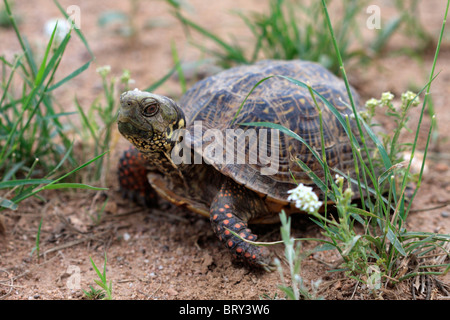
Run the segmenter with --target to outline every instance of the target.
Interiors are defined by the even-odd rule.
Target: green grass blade
[[[327,185],[309,168],[305,163],[298,159],[297,162],[298,164],[302,169],[319,189],[322,191],[325,196],[325,200],[327,196],[331,201],[335,202],[335,196],[330,192],[329,191]]]
[[[448,0],[447,3],[443,21],[442,24],[438,41],[436,48],[432,66],[430,74],[426,92],[422,106],[420,114],[416,132],[413,146],[411,152],[411,159],[409,163],[407,172],[409,172],[414,155],[417,144],[419,134],[419,130],[423,119],[424,110],[427,104],[427,100],[430,94],[431,84],[435,77],[434,73],[441,45],[446,22],[450,5],[450,0]],[[427,157],[423,157],[423,161],[420,175],[422,176],[425,161]],[[427,149],[428,145],[432,131],[430,128],[429,136],[427,140]],[[414,198],[416,193],[419,188],[416,188],[413,196]],[[406,176],[405,174],[403,185],[405,185],[406,180]],[[406,213],[408,213],[412,201],[409,205]]]
[[[151,92],[157,89],[158,88],[170,78],[177,70],[179,66],[179,64],[175,64],[175,65],[172,69],[171,68],[167,74],[166,74],[160,79],[145,89],[143,90],[146,91]]]
[[[22,49],[25,53],[26,59],[34,75],[36,71],[34,60],[31,56],[32,52],[28,44],[24,40],[20,33],[16,22],[10,8],[9,4],[7,0],[4,0],[5,8],[11,23],[16,34],[17,39],[18,39]]]
[[[16,132],[17,128],[22,122],[25,112],[27,111],[30,104],[39,87],[34,87],[31,92],[27,95],[22,96],[24,100],[22,104],[22,108],[21,112],[16,121],[11,129],[9,134],[6,140],[0,153],[0,167],[2,167],[5,160],[14,152],[14,148],[9,148],[12,140]],[[30,120],[29,120],[22,129],[18,136],[23,136],[23,132],[27,126]],[[31,120],[31,115],[30,118]]]
[[[390,177],[394,174],[394,170],[399,168],[400,166],[401,168],[401,164],[396,164],[392,166],[387,170],[385,171],[378,177],[378,184],[380,185],[383,183]]]
[[[408,240],[416,238],[419,239],[423,239],[432,236],[434,240],[439,241],[450,241],[450,234],[441,234],[426,232],[422,232],[410,231],[412,232],[407,232],[401,233],[402,240],[403,239]]]
[[[37,86],[43,80],[45,71],[47,66],[47,60],[50,53],[54,37],[55,34],[58,26],[58,23],[56,23],[52,33],[45,52],[41,64],[34,81],[35,86]]]
[[[183,95],[186,91],[186,81],[184,75],[183,68],[182,70],[181,64],[176,47],[175,43],[173,40],[171,43],[171,47],[172,57],[174,62],[177,67],[176,68],[182,93]]]
[[[44,70],[41,76],[41,78],[36,77],[35,85],[37,85],[44,82],[50,72],[52,72],[52,75],[46,86],[46,91],[49,86],[54,74],[55,73],[60,62],[63,54],[69,41],[71,37],[71,33],[70,32],[66,34],[64,38],[54,52],[49,62],[44,68]],[[39,73],[41,69],[40,69],[38,73],[39,76]],[[49,43],[50,45],[50,40]]]
[[[34,55],[30,45],[27,39],[25,38],[24,37],[23,42],[25,46],[24,52],[27,59],[27,62],[31,72],[31,76],[28,72],[25,66],[26,65],[22,65],[22,70],[23,68],[24,73],[27,77],[26,81],[31,87],[32,85],[32,79],[34,79],[36,74],[38,70],[35,61]]]
[[[47,184],[52,182],[52,180],[44,179],[26,179],[22,180],[12,180],[0,182],[0,189],[6,189],[20,186],[29,185],[34,185]]]
[[[85,64],[61,80],[59,81],[55,84],[49,87],[46,91],[48,92],[53,90],[59,87],[68,81],[77,76],[84,71],[89,67],[92,60],[90,60]]]
[[[348,96],[350,103],[351,109],[355,117],[355,122],[359,132],[359,137],[361,140],[364,149],[367,156],[367,161],[371,172],[374,177],[376,174],[368,148],[368,146],[365,142],[365,137],[360,121],[361,120],[358,114],[351,90],[351,88],[347,77],[342,58],[339,47],[334,34],[333,28],[327,8],[325,0],[322,0],[321,2],[326,21],[335,51],[343,77]],[[351,135],[347,135],[352,139],[353,139]],[[376,189],[378,187],[375,185]]]
[[[93,162],[104,156],[108,151],[106,151],[101,154],[97,156],[85,163],[79,166],[73,170],[67,173],[55,180],[53,180],[44,186],[32,191],[33,192],[28,192],[24,194],[22,194],[14,198],[13,201],[14,203],[18,203],[31,196],[33,196],[45,189],[50,189],[50,186],[57,183],[63,179],[80,170],[87,166]]]
[[[78,111],[81,116],[81,119],[83,123],[84,127],[88,128],[92,138],[94,139],[97,146],[100,144],[96,131],[92,126],[90,121],[88,117],[85,113],[78,101],[77,97],[75,97],[75,104]]]
[[[377,148],[381,156],[385,169],[388,169],[392,167],[392,163],[388,154],[382,143],[373,131],[371,127],[361,118],[359,120],[363,125],[367,133]]]
[[[71,144],[63,157],[55,167],[47,174],[46,173],[46,177],[49,177],[55,173],[69,157],[72,151],[73,147],[73,143],[71,143]]]
[[[7,181],[9,180],[15,175],[18,170],[22,168],[25,163],[25,161],[21,161],[16,163],[5,173],[4,174],[2,178],[2,181]]]
[[[92,163],[104,156],[105,154],[109,152],[110,151],[106,151],[101,154],[97,156],[85,163],[79,166],[73,170],[65,174],[59,178],[53,181],[53,183],[59,182],[61,180],[82,169]]]
[[[381,219],[380,217],[368,211],[355,207],[350,207],[349,206],[348,211],[359,216],[365,216],[377,219]]]
[[[232,46],[228,44],[217,36],[213,34],[205,29],[201,27],[192,21],[184,17],[178,12],[175,13],[176,17],[185,25],[191,27],[203,35],[212,40],[218,45],[223,48],[226,52],[236,60],[242,63],[247,63],[246,59],[243,55],[241,50],[239,50]]]
[[[243,101],[236,112],[231,122],[230,126],[232,126],[235,122],[243,107],[248,98],[256,88],[258,86],[263,82],[275,76],[270,76],[265,78],[264,78],[257,82],[244,99]]]
[[[46,186],[43,187],[42,190],[65,189],[64,188],[82,189],[86,189],[99,191],[104,190],[108,190],[108,188],[98,187],[91,186],[86,184],[76,183],[56,183],[58,184],[53,184]]]
[[[15,59],[13,65],[9,64],[3,57],[0,57],[3,63],[7,65],[11,68],[11,71],[5,86],[2,88],[3,92],[2,96],[0,100],[0,106],[3,106],[4,99],[5,99],[7,94],[14,75],[18,67],[21,63],[21,59],[22,59],[24,55],[22,54],[23,55],[18,55]],[[4,106],[2,109],[6,109]]]
[[[103,281],[103,276],[99,270],[98,268],[93,261],[91,257],[89,257],[91,264],[93,267],[98,277]],[[103,284],[101,283],[97,283],[98,280],[95,280],[95,282],[101,286],[103,289]]]

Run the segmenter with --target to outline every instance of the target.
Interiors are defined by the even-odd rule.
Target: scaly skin
[[[158,201],[156,193],[149,183],[147,176],[146,160],[136,148],[132,147],[125,151],[120,159],[118,169],[118,174],[120,189],[124,197],[136,202],[141,205],[150,207],[157,206]]]
[[[227,247],[234,257],[245,262],[252,266],[261,267],[270,272],[274,268],[272,256],[267,248],[255,245],[245,241],[234,235],[230,230],[237,234],[242,238],[246,240],[255,241],[257,237],[248,227],[247,221],[251,218],[250,212],[260,208],[263,210],[261,198],[255,195],[247,189],[229,180],[225,182],[213,201],[210,208],[210,218],[213,229],[221,242]]]

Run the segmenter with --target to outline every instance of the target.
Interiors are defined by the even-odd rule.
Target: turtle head
[[[152,152],[170,152],[176,142],[173,136],[176,130],[185,128],[185,118],[183,112],[172,99],[152,93],[136,90],[124,92],[121,96],[120,101],[121,105],[118,116],[118,128],[121,134],[140,150],[145,153]]]

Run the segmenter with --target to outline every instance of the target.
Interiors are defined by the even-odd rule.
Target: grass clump
[[[60,120],[67,113],[58,113],[51,98],[54,76],[70,37],[69,33],[51,56],[51,49],[57,26],[55,28],[50,39],[42,61],[39,67],[31,49],[18,30],[14,22],[17,38],[22,46],[23,53],[16,56],[13,61],[7,61],[5,57],[1,57],[3,73],[2,85],[3,91],[0,102],[2,117],[0,123],[0,169],[6,177],[11,177],[22,171],[27,172],[36,158],[40,159],[39,166],[42,170],[47,171],[64,156],[65,151],[69,149],[71,144],[70,138],[66,134]],[[14,85],[18,76],[21,81],[20,97],[16,95]],[[58,139],[60,143],[52,143]]]
[[[32,256],[35,251],[36,253],[36,254],[38,262],[39,264],[40,254],[40,242],[41,230],[42,226],[43,218],[41,218],[38,228],[38,229],[36,237],[35,247],[32,249],[31,254]]]
[[[243,21],[251,32],[253,39],[249,42],[253,47],[249,56],[245,53],[250,51],[236,41],[230,43],[215,35],[193,21],[184,17],[178,7],[175,15],[186,28],[195,30],[218,46],[218,50],[211,51],[200,45],[196,45],[216,57],[221,65],[226,68],[236,64],[250,64],[262,58],[281,59],[300,59],[319,62],[334,72],[338,72],[338,62],[333,55],[328,54],[331,43],[325,23],[317,21],[316,17],[320,15],[322,9],[319,2],[313,1],[307,3],[282,0],[269,0],[269,13],[257,13],[245,14],[239,11],[234,11]],[[355,26],[357,13],[365,6],[365,1],[344,0],[342,6],[343,10],[342,23],[338,27],[340,50],[345,53],[345,59],[355,56],[359,52],[349,50],[350,39],[348,30]]]
[[[105,252],[105,258],[103,268],[103,272],[100,271],[93,261],[91,257],[89,258],[92,266],[100,280],[95,279],[94,282],[102,289],[95,289],[90,285],[90,291],[83,290],[86,298],[90,300],[113,300],[112,293],[112,282],[110,279],[109,284],[106,277],[106,271],[107,257]]]
[[[247,27],[251,34],[251,38],[243,45],[236,39],[226,40],[197,23],[183,14],[180,6],[167,2],[174,7],[176,17],[182,24],[187,32],[194,30],[204,38],[210,40],[217,48],[208,50],[205,45],[193,42],[195,46],[215,57],[222,67],[228,68],[237,64],[250,64],[261,59],[282,59],[286,60],[297,59],[318,62],[336,74],[340,73],[340,64],[338,59],[331,49],[333,45],[326,21],[318,19],[323,13],[323,8],[320,1],[269,0],[267,12],[262,13],[258,12],[245,13],[235,10],[234,14],[240,17]],[[334,27],[335,39],[341,54],[341,58],[344,63],[354,62],[361,63],[368,63],[383,52],[392,36],[397,33],[403,33],[411,39],[418,39],[419,47],[423,48],[430,43],[430,38],[421,24],[414,16],[417,12],[417,0],[410,5],[408,1],[395,1],[396,15],[388,21],[383,21],[380,14],[380,27],[370,39],[358,33],[350,32],[358,29],[365,24],[369,16],[367,10],[371,1],[345,0],[341,1],[327,1],[339,14],[339,22]],[[415,54],[415,49],[401,48],[400,51],[406,51],[411,55]]]
[[[90,60],[59,81],[55,82],[55,75],[73,31],[68,32],[61,40],[56,42],[55,38],[58,28],[58,23],[54,28],[42,57],[42,61],[38,62],[37,57],[20,31],[7,1],[5,0],[4,5],[22,51],[14,57],[13,61],[8,61],[4,56],[0,57],[2,68],[2,94],[0,98],[0,190],[7,190],[5,195],[0,196],[0,211],[7,209],[16,210],[20,202],[29,197],[36,196],[43,190],[66,188],[79,188],[99,190],[105,190],[84,184],[61,182],[65,179],[102,157],[105,153],[100,154],[79,166],[72,155],[73,144],[61,119],[73,114],[59,111],[56,106],[53,95],[53,90],[64,85],[86,69],[90,64]],[[66,170],[67,174],[57,174],[61,170]],[[79,36],[84,39],[80,31],[76,30]]]

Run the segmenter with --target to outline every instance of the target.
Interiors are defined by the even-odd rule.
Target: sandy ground
[[[42,193],[47,202],[32,198],[22,203],[16,212],[4,212],[6,236],[0,249],[0,297],[13,300],[26,299],[83,299],[82,289],[88,290],[97,278],[88,257],[102,268],[105,251],[107,256],[107,278],[113,282],[113,299],[257,299],[266,296],[285,297],[278,287],[281,281],[278,273],[254,272],[232,261],[228,253],[215,238],[208,220],[176,207],[148,210],[123,200],[117,190],[116,171],[112,170],[105,180],[109,190],[104,193],[72,191]],[[63,8],[76,4],[81,10],[81,28],[97,58],[88,70],[58,90],[56,95],[58,102],[65,110],[75,111],[74,96],[86,109],[102,91],[101,81],[95,70],[99,66],[110,65],[113,76],[120,76],[124,68],[130,70],[135,87],[144,88],[156,81],[172,67],[171,42],[175,44],[183,60],[193,62],[202,55],[188,42],[182,28],[170,13],[169,6],[162,1],[142,1],[132,19],[138,33],[131,37],[120,36],[111,30],[99,27],[97,21],[100,14],[108,10],[120,10],[130,13],[132,1],[60,1]],[[450,119],[448,108],[450,93],[450,45],[448,32],[435,70],[441,74],[433,83],[432,94],[438,122],[439,138],[432,146],[423,182],[407,224],[408,230],[444,233],[448,234],[450,230],[449,208],[444,205],[450,201],[450,155],[448,151],[450,134],[446,124]],[[365,68],[354,68],[349,71],[352,83],[365,99],[378,96],[384,91],[390,91],[399,97],[401,93],[412,87],[421,87],[426,83],[434,53],[432,49],[420,62],[405,54],[387,55]],[[373,299],[366,289],[340,273],[328,273],[329,267],[336,263],[338,258],[334,252],[322,252],[304,258],[301,275],[307,286],[320,279],[321,284],[316,295],[327,299]],[[207,7],[202,0],[189,0],[190,15],[209,30],[225,37],[237,33],[241,42],[251,38],[241,20],[229,11],[235,8],[246,10],[266,10],[260,1],[216,1]],[[37,52],[42,51],[47,40],[43,30],[45,22],[54,17],[60,17],[60,13],[52,1],[39,0],[31,2],[16,1],[15,10],[21,18],[20,29]],[[79,39],[74,35],[64,56],[56,78],[60,79],[89,60],[89,56]],[[421,18],[428,31],[437,39],[442,20],[444,1],[427,1],[420,6]],[[319,229],[304,216],[293,216],[293,236],[307,238],[322,237]],[[12,29],[1,29],[2,54],[9,58],[20,49]],[[377,298],[392,299],[412,299],[410,287],[405,284],[383,290]],[[280,240],[279,225],[254,226],[262,241]],[[170,79],[156,92],[178,98],[181,90],[176,79]],[[128,143],[115,132],[117,142],[111,151],[112,166]],[[31,255],[41,217],[43,217],[41,240],[41,259]],[[106,195],[110,198],[101,222],[95,223],[91,217],[100,209]],[[419,146],[423,148],[430,120],[426,115]],[[409,41],[401,37],[391,42],[389,49],[393,50]],[[313,249],[317,243],[304,242],[303,250]],[[271,248],[280,257],[283,253],[283,246]],[[445,294],[434,291],[432,298],[440,299]],[[380,0],[380,7],[389,11],[387,3]],[[412,115],[411,128],[417,122],[417,115]],[[436,207],[443,204],[442,208],[420,211],[420,209]],[[449,284],[449,275],[439,278]],[[417,293],[417,299],[424,299],[424,294]]]

